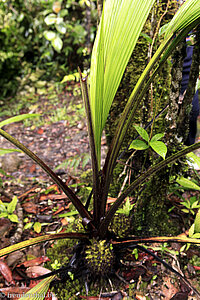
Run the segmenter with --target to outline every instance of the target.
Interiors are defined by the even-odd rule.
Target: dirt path
[[[58,98],[53,105],[48,103],[45,98],[41,98],[40,102],[37,106],[35,113],[42,112],[41,118],[44,120],[44,125],[40,126],[32,126],[26,127],[21,123],[14,123],[4,126],[3,129],[17,139],[32,151],[40,158],[51,168],[53,169],[65,161],[69,163],[76,159],[80,159],[80,161],[75,169],[72,167],[63,167],[55,171],[58,175],[66,177],[68,175],[79,176],[80,172],[91,167],[90,157],[90,153],[86,122],[84,114],[80,113],[81,97],[73,97],[70,93],[66,94],[66,98],[62,95],[58,95]],[[47,176],[41,168],[24,153],[13,153],[0,156],[0,167],[10,175],[12,175],[16,180],[32,180],[35,178],[43,180],[48,178]],[[67,118],[53,123],[51,117],[53,112],[59,111],[66,111]],[[2,137],[0,137],[0,148],[15,148],[12,144]],[[103,159],[105,158],[106,148],[105,138],[103,138],[102,144],[103,148],[102,155]],[[85,158],[87,158],[87,165],[82,169],[82,163]]]
[[[75,127],[66,126],[66,121],[61,121],[53,124],[42,126],[33,130],[25,127],[21,124],[12,124],[4,127],[7,132],[17,139],[32,151],[48,165],[53,169],[65,160],[77,155],[80,155],[84,153],[89,153],[89,147],[87,133],[85,126],[82,130]],[[1,160],[2,168],[9,172],[12,176],[34,177],[42,175],[44,173],[39,166],[36,165],[32,160],[22,153],[14,153],[12,154],[6,154]],[[14,148],[11,144],[2,137],[0,137],[0,148]]]

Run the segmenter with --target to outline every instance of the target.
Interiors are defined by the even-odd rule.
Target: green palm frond
[[[109,178],[111,178],[112,172],[116,162],[117,157],[128,128],[131,124],[132,118],[137,109],[140,102],[143,98],[150,84],[158,71],[162,65],[170,55],[180,40],[187,36],[188,32],[194,27],[200,23],[200,0],[188,0],[182,5],[177,13],[174,17],[170,22],[166,31],[164,39],[160,46],[141,75],[137,83],[132,92],[124,110],[119,121],[118,126],[109,151],[107,156],[104,170],[106,174],[106,178],[105,181],[107,186],[105,190],[103,199],[102,204],[105,208],[105,203],[107,196],[109,185]],[[155,70],[152,74],[150,77],[150,72]]]
[[[98,160],[100,163],[101,136],[111,105],[121,80],[127,64],[135,46],[138,38],[152,6],[155,0],[110,0],[105,2],[104,8],[101,19],[92,53],[90,84],[90,98],[96,148]]]
[[[174,33],[182,30],[188,26],[192,23],[194,23],[199,17],[200,19],[200,1],[198,0],[187,0],[179,9],[169,24],[165,33],[165,38]]]
[[[30,298],[33,300],[38,300],[38,299],[42,300],[45,299],[47,291],[48,291],[51,282],[56,276],[54,275],[41,281],[35,286],[31,289],[25,294],[21,297],[20,296],[19,300],[24,300]]]
[[[88,235],[84,233],[73,232],[69,233],[69,232],[67,233],[63,232],[65,233],[48,234],[50,235],[38,236],[38,237],[23,241],[7,247],[0,249],[0,257],[2,257],[18,250],[20,250],[28,247],[29,246],[30,246],[44,242],[53,240],[69,238],[70,239],[87,239],[88,237]]]

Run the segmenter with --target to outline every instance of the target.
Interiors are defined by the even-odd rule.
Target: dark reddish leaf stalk
[[[102,217],[100,214],[99,205],[100,207],[100,189],[99,170],[97,156],[96,152],[95,141],[93,125],[91,111],[89,95],[87,80],[87,77],[83,78],[82,75],[81,71],[79,68],[79,72],[81,80],[81,86],[83,99],[84,101],[86,114],[87,118],[87,122],[89,139],[91,154],[92,165],[93,177],[93,194],[94,202],[93,200],[94,214],[94,222],[95,226],[98,226],[100,222],[100,218]]]

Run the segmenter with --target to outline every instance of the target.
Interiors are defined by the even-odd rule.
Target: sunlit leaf
[[[152,38],[148,35],[145,33],[141,32],[140,36],[144,37],[148,43],[152,44]]]
[[[56,23],[57,17],[54,13],[49,14],[47,17],[46,16],[44,20],[47,25],[51,25]]]
[[[176,179],[176,182],[185,188],[191,189],[194,190],[199,190],[200,192],[200,186],[199,186],[192,181],[188,179],[183,177],[180,177]]]
[[[187,0],[179,9],[173,18],[168,25],[165,34],[165,38],[173,33],[181,30],[196,20],[200,17],[199,12],[199,0]]]
[[[80,73],[76,72],[75,73],[67,75],[65,75],[61,82],[61,83],[73,81],[78,81],[79,79],[79,74]],[[86,77],[87,74],[82,73],[82,76],[85,77]]]
[[[63,23],[63,18],[61,17],[57,17],[56,21],[56,25],[57,24]]]
[[[67,82],[70,81],[75,81],[76,78],[75,77],[73,74],[68,74],[70,75],[65,75],[62,80],[61,83]]]
[[[200,233],[200,209],[199,209],[196,215],[194,222],[194,232],[196,233]]]
[[[186,247],[186,245],[184,245],[180,248],[179,252],[181,253],[182,251],[183,253]]]
[[[150,143],[149,143],[153,150],[158,154],[159,154],[164,160],[167,153],[167,148],[165,144],[163,142],[159,141],[150,141]]]
[[[187,209],[181,209],[183,212],[187,213],[191,212]]]
[[[28,118],[37,117],[41,115],[39,114],[24,114],[20,115],[12,117],[0,122],[0,128],[4,126],[5,125],[16,122],[19,122],[24,120]]]
[[[199,90],[200,88],[200,79],[198,77],[196,88],[197,89]]]
[[[44,34],[44,36],[47,40],[52,41],[54,38],[55,40],[56,34],[56,33],[52,31],[44,31],[43,36]]]
[[[78,213],[77,211],[71,211],[66,213],[60,214],[59,213],[58,217],[67,217],[75,215],[79,214]]]
[[[155,135],[151,138],[151,142],[157,141],[163,137],[164,135],[164,133],[159,133]]]
[[[64,34],[65,34],[67,30],[65,25],[66,24],[62,22],[60,23],[55,25],[56,28],[59,33]]]
[[[0,200],[0,211],[1,209],[5,210],[6,208],[5,204],[1,201],[3,200]]]
[[[130,96],[128,100],[125,108],[119,119],[118,125],[106,159],[104,171],[105,171],[105,181],[108,181],[114,169],[120,150],[128,129],[131,125],[132,119],[152,81],[155,77],[157,73],[180,41],[184,39],[191,30],[199,23],[200,17],[200,9],[199,0],[187,0],[181,7],[181,12],[178,11],[178,15],[174,17],[170,23],[170,31],[168,26],[165,37],[157,50],[141,75]],[[107,221],[106,218],[103,223],[102,228]],[[108,189],[106,186],[107,190],[104,194],[108,193]],[[111,207],[112,212],[115,210]],[[180,28],[183,30],[179,32]],[[154,69],[153,73],[150,72]],[[156,66],[159,61],[159,63],[156,68]]]
[[[59,36],[55,36],[57,37],[51,41],[52,45],[57,52],[60,52],[63,46],[63,43],[60,37]]]
[[[33,226],[33,222],[30,222],[24,225],[24,230],[29,229]]]
[[[15,214],[8,214],[8,218],[11,222],[15,222],[18,223],[19,221],[18,220],[18,216]]]
[[[192,236],[192,238],[200,239],[200,233],[194,233]]]
[[[19,152],[23,152],[21,150],[17,149],[6,149],[0,148],[0,156],[4,155],[8,153]]]
[[[179,236],[168,237],[166,236],[161,236],[159,237],[154,237],[144,238],[138,237],[140,238],[135,237],[133,238],[127,239],[124,241],[123,242],[119,240],[119,241],[116,240],[115,242],[113,239],[112,243],[113,245],[120,244],[128,244],[132,242],[135,243],[139,242],[140,243],[160,242],[171,242],[188,243],[196,244],[200,245],[200,239],[193,238],[189,237],[190,238],[183,236],[185,237]],[[194,224],[191,226],[192,227]],[[192,234],[192,229],[191,232]]]
[[[190,238],[191,237],[192,237],[194,233],[194,225],[193,223],[189,230],[189,234],[188,232]]]
[[[118,209],[117,212],[118,213],[124,214],[128,216],[130,213],[135,204],[136,203],[132,204],[130,202],[129,197],[128,197],[125,203],[122,208]]]
[[[198,205],[199,201],[198,200],[194,202],[191,206],[191,208],[196,208],[200,207],[200,205]]]
[[[197,164],[200,169],[200,157],[198,157],[195,153],[191,152],[187,154],[187,158],[188,156],[193,162]]]
[[[160,27],[159,31],[159,35],[161,35],[165,33],[169,24],[168,22],[167,24],[165,24],[161,27]]]
[[[8,213],[6,212],[1,212],[0,214],[0,218],[4,218],[8,217]]]
[[[35,222],[33,227],[35,232],[40,233],[41,231],[41,223],[39,222]]]
[[[144,142],[145,141],[138,140],[134,140],[131,144],[129,148],[129,149],[144,150],[149,148],[149,145]]]
[[[16,196],[15,195],[10,203],[8,203],[7,208],[8,213],[12,214],[14,211],[15,211],[18,200]]]
[[[149,142],[149,136],[146,130],[143,128],[139,126],[137,126],[135,125],[134,127],[138,133],[145,141]]]
[[[67,9],[63,9],[61,10],[59,15],[62,17],[64,17],[68,15],[69,13],[69,11]]]

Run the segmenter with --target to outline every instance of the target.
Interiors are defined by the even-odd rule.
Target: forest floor
[[[36,120],[27,121],[23,123],[14,123],[4,126],[4,129],[35,153],[78,193],[82,187],[89,190],[88,184],[84,184],[80,174],[90,169],[89,148],[85,117],[80,95],[73,95],[72,91],[64,91],[49,100],[42,96],[39,101],[21,109],[19,113],[26,113],[30,111],[34,113],[41,113],[41,117]],[[0,189],[2,202],[6,203],[10,202],[14,195],[18,197],[22,213],[20,217],[24,227],[17,238],[17,242],[48,233],[66,229],[76,214],[72,208],[68,199],[38,166],[23,153],[12,153],[0,157],[0,166],[7,174],[0,174],[3,184]],[[119,270],[118,283],[112,286],[111,278],[105,290],[87,297],[83,289],[67,298],[59,298],[54,295],[55,299],[86,299],[90,300],[99,299],[105,300],[128,299],[151,299],[155,300],[160,299],[168,300],[173,299],[198,299],[185,283],[168,270],[154,258],[142,252],[137,255],[131,252],[131,260],[127,266],[127,261],[123,260],[124,270]],[[8,299],[8,293],[19,294],[28,291],[31,285],[25,286],[21,284],[19,275],[15,271],[16,266],[28,272],[29,276],[37,276],[42,275],[47,267],[51,268],[50,262],[41,268],[49,260],[47,249],[53,247],[53,242],[30,247],[26,250],[18,251],[0,260],[0,298]],[[148,246],[152,251],[167,261],[190,281],[192,285],[200,291],[200,255],[198,247],[190,247],[187,252],[179,253],[181,245],[176,243],[162,245],[154,244]],[[1,249],[11,244],[11,237],[15,236],[17,225],[6,218],[0,218],[0,225]],[[7,141],[0,136],[0,148],[15,148]],[[198,193],[188,192],[184,194],[187,199],[194,198],[199,199]],[[103,137],[102,144],[104,159],[106,151],[106,141]],[[182,199],[172,198],[172,206],[176,202]],[[200,136],[200,119],[198,125],[198,136]],[[109,198],[109,205],[113,203],[113,198]],[[187,220],[191,218],[186,215]],[[60,164],[60,168],[56,169]]]

